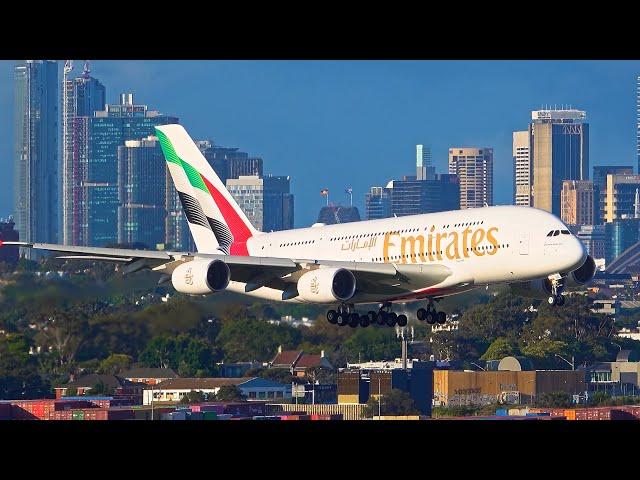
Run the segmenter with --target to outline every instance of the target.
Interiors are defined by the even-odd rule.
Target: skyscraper
[[[561,215],[561,199],[562,181],[567,180],[588,180],[589,174],[589,125],[585,122],[586,112],[577,110],[540,110],[532,112],[532,122],[530,126],[533,163],[533,206],[550,212],[558,216]]]
[[[607,174],[607,181],[605,207],[605,221],[609,223],[621,218],[634,218],[636,213],[636,193],[640,188],[640,175],[621,175]]]
[[[103,111],[106,103],[106,89],[102,83],[90,75],[89,64],[86,60],[81,77],[66,79],[66,74],[71,72],[69,64],[65,64],[65,78],[63,82],[62,117],[62,244],[74,244],[73,226],[77,224],[77,207],[82,197],[82,165],[74,162],[74,149],[81,143],[81,132],[78,127],[83,123],[73,121],[77,117],[92,117],[95,111]]]
[[[513,145],[514,185],[514,204],[522,206],[531,206],[531,194],[532,178],[531,159],[530,130],[513,132]]]
[[[82,191],[76,208],[77,212],[72,223],[72,243],[78,245],[101,246],[117,243],[118,234],[118,147],[124,145],[126,140],[139,140],[155,134],[154,126],[179,122],[178,118],[164,115],[157,111],[150,111],[146,105],[137,105],[133,103],[133,94],[121,94],[120,104],[107,104],[104,111],[96,111],[93,117],[75,117],[73,129],[77,129],[79,146],[73,152],[73,161],[80,166]],[[139,178],[138,181],[145,182],[146,178]]]
[[[561,200],[561,220],[570,225],[580,226],[585,225],[593,225],[594,221],[594,197],[593,182],[586,180],[565,180],[562,185]]]
[[[127,140],[124,145],[118,146],[118,243],[123,244],[141,243],[152,249],[165,242],[165,223],[166,211],[165,196],[167,176],[167,170],[163,154],[156,136],[151,136],[140,140]]]
[[[486,205],[493,206],[493,149],[484,147],[479,149],[474,147],[468,148],[454,147],[449,149],[449,174],[453,174],[457,175],[459,181],[460,197],[460,209],[475,208],[482,207]]]
[[[419,143],[416,147],[416,180],[424,180],[433,179],[435,174],[435,168],[432,164],[431,150],[430,146],[426,146]]]
[[[290,191],[290,176],[278,176],[268,175],[263,178],[264,196],[263,231],[276,231],[292,229],[294,226],[294,206],[293,195]]]
[[[319,212],[317,222],[327,224],[327,225],[360,221],[361,219],[358,209],[354,206],[329,205],[327,206],[323,206]]]
[[[241,176],[254,176],[263,177],[263,159],[259,157],[251,157],[248,153],[240,151],[239,148],[233,148],[217,146],[210,139],[196,142],[204,156],[212,167],[222,182],[225,183],[229,179],[237,179]]]
[[[607,174],[622,175],[633,175],[633,166],[593,166],[593,173],[594,195],[594,224],[602,224],[605,222],[606,214],[607,178]]]
[[[636,100],[637,106],[636,104],[637,112],[637,154],[638,170],[638,174],[640,174],[640,75],[637,78],[637,96]]]
[[[22,241],[56,243],[58,240],[60,200],[58,189],[60,174],[58,159],[57,129],[58,125],[58,67],[56,61],[42,60],[28,60],[14,67],[14,202],[16,227]],[[37,258],[32,250],[28,249],[26,258]]]
[[[394,182],[390,182],[387,187],[375,186],[370,188],[370,192],[366,193],[365,198],[365,216],[366,220],[371,220],[391,217],[391,189]]]
[[[237,179],[228,179],[226,183],[227,188],[256,230],[263,230],[264,212],[264,183],[263,179],[257,176],[241,176]]]

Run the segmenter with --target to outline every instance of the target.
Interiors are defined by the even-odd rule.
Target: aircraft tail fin
[[[155,127],[160,143],[189,224],[190,228],[199,251],[219,250],[227,254],[248,256],[247,240],[260,232],[255,229],[237,203],[186,131],[180,124],[170,124]],[[216,246],[211,240],[213,236]]]

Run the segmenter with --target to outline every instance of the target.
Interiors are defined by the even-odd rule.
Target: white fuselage
[[[586,249],[576,237],[567,233],[549,237],[548,233],[553,230],[568,231],[567,227],[556,217],[548,212],[527,207],[507,206],[496,206],[419,215],[314,227],[260,234],[249,239],[247,245],[249,255],[259,257],[263,256],[308,260],[331,260],[396,264],[444,265],[455,273],[438,288],[425,289],[423,285],[411,285],[406,295],[381,296],[377,301],[404,301],[432,296],[444,296],[490,284],[519,282],[543,278],[556,273],[567,273],[580,267],[587,257]],[[263,287],[247,294],[260,298],[277,301],[282,299],[282,291]],[[232,281],[228,290],[245,293],[244,284]]]

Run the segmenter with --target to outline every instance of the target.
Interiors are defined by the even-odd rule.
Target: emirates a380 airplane
[[[328,305],[327,320],[333,324],[365,327],[372,323],[405,326],[408,318],[393,312],[393,303],[420,302],[416,317],[431,324],[446,322],[446,313],[436,310],[435,303],[441,298],[492,284],[508,284],[525,296],[547,298],[551,306],[564,304],[563,289],[568,286],[586,284],[595,274],[595,265],[582,244],[557,217],[544,211],[526,207],[498,206],[333,225],[316,224],[312,227],[267,233],[255,229],[182,126],[167,125],[155,128],[197,248],[197,252],[154,251],[83,247],[39,243],[9,242],[4,244],[65,253],[60,258],[106,261],[120,263],[125,274],[148,268],[161,273],[160,283],[170,280],[178,292],[194,295],[206,295],[227,290],[269,301],[295,302]],[[357,314],[355,306],[377,304],[377,308]]]

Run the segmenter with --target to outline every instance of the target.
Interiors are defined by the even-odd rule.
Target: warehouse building
[[[434,404],[442,406],[482,405],[495,403],[514,404],[524,404],[534,401],[540,394],[562,392],[572,395],[584,395],[587,390],[587,384],[584,372],[563,370],[533,370],[533,365],[529,359],[522,357],[506,357],[498,362],[496,370],[472,371],[434,370]]]

